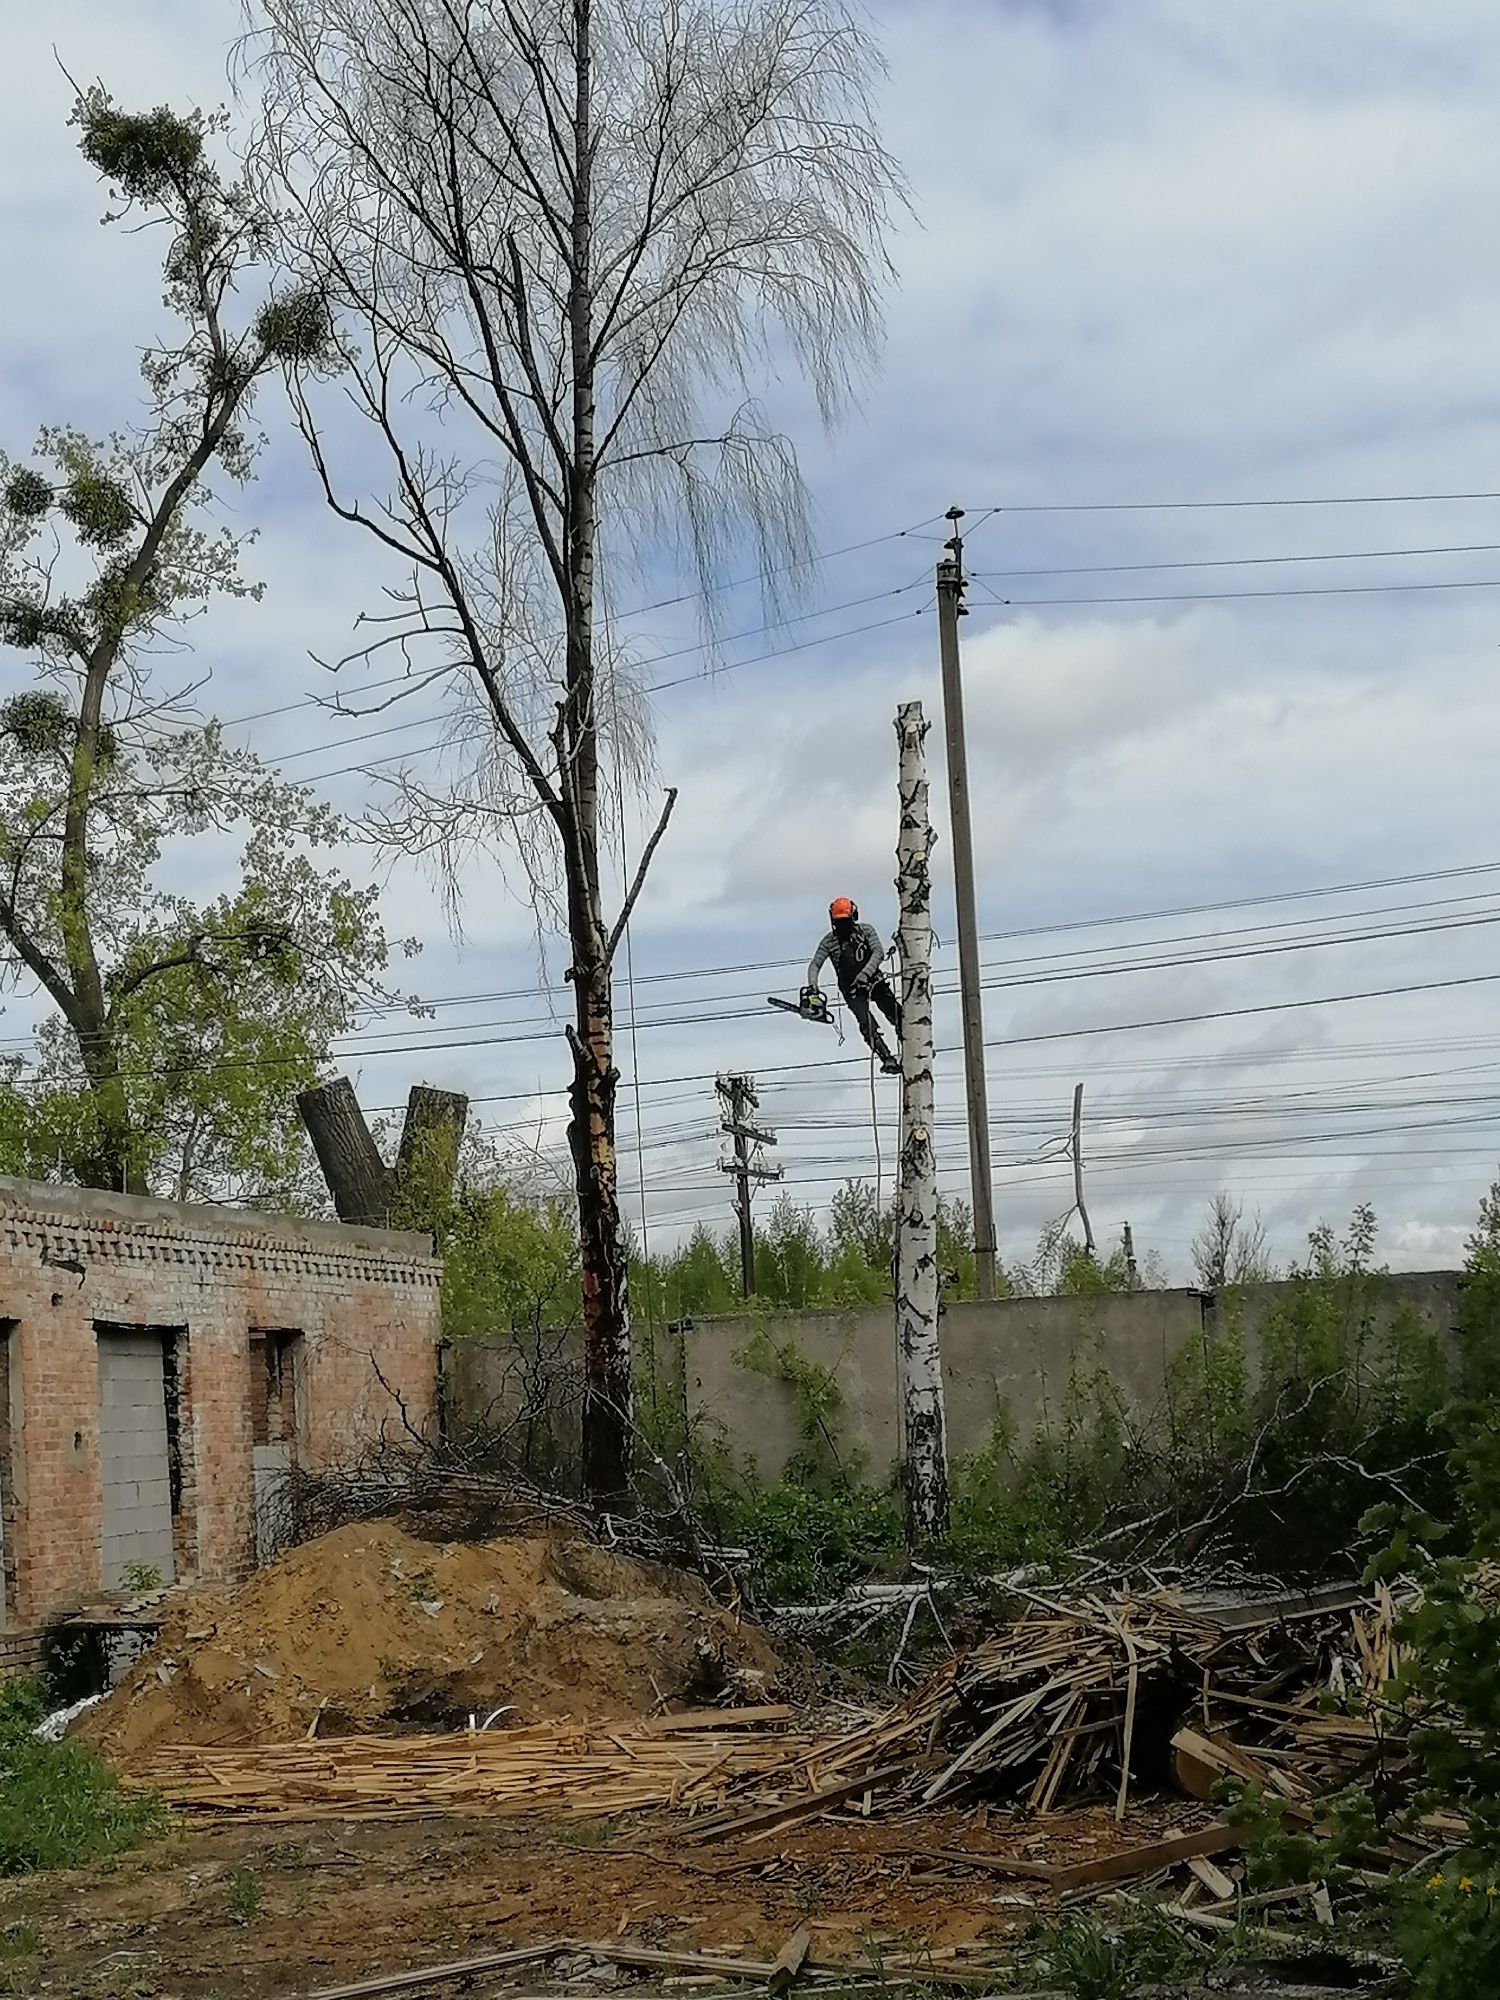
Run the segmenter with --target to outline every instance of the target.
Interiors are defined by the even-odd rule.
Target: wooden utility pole
[[[927,726],[920,703],[905,703],[898,712],[900,824],[897,853],[903,1032],[902,1120],[897,1203],[897,1348],[904,1430],[906,1530],[911,1545],[932,1540],[947,1529],[949,1506],[945,1412],[939,1334],[939,1279],[937,1249],[937,1178],[934,1133],[933,1035],[931,976],[930,850],[933,845],[925,748]]]
[[[1084,1198],[1083,1164],[1081,1147],[1083,1086],[1081,1081],[1074,1089],[1070,1147],[1074,1173],[1075,1204],[1083,1230],[1085,1255],[1093,1258],[1095,1250],[1095,1242]]]
[[[760,1103],[751,1078],[735,1074],[717,1077],[715,1089],[724,1103],[727,1115],[721,1119],[721,1130],[733,1139],[734,1158],[718,1162],[721,1171],[735,1175],[737,1190],[735,1206],[739,1227],[743,1297],[748,1298],[754,1294],[754,1244],[751,1204],[754,1185],[782,1179],[784,1169],[765,1165],[759,1157],[761,1147],[776,1147],[776,1135],[749,1122],[749,1115]]]
[[[1127,1219],[1123,1225],[1123,1251],[1126,1267],[1127,1285],[1129,1290],[1133,1291],[1139,1288],[1139,1271],[1135,1253],[1132,1227]]]
[[[991,1301],[996,1297],[997,1255],[990,1156],[985,1055],[976,916],[973,854],[958,629],[964,610],[963,544],[959,528],[964,509],[952,507],[946,517],[954,524],[946,555],[937,564],[937,596],[949,803],[952,836],[960,994],[978,1298]]]

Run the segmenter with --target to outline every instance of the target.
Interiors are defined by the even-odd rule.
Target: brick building
[[[431,1424],[436,1408],[441,1271],[429,1237],[0,1179],[0,1670],[36,1661],[46,1629],[153,1573],[164,1582],[242,1574],[257,1559],[257,1511],[287,1465],[337,1466],[382,1432]]]

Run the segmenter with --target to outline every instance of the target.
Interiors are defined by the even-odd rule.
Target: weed
[[[148,1563],[132,1562],[125,1565],[122,1572],[122,1580],[126,1590],[134,1596],[147,1596],[161,1589],[163,1582],[162,1573],[158,1567]]]
[[[20,1958],[35,1954],[40,1949],[40,1934],[38,1926],[31,1919],[19,1918],[0,1925],[0,1959]]]
[[[240,1866],[232,1870],[228,1879],[228,1897],[230,1912],[234,1921],[242,1926],[249,1924],[259,1912],[262,1904],[262,1889],[256,1876],[248,1867]]]
[[[1083,2000],[1124,2000],[1142,1985],[1172,1979],[1200,1969],[1211,1955],[1207,1947],[1188,1938],[1159,1911],[1146,1907],[1116,1927],[1092,1916],[1066,1915],[1053,1931],[1038,1930],[1022,1957],[1025,1977]]]
[[[599,1848],[607,1844],[614,1833],[614,1823],[608,1819],[585,1819],[559,1825],[555,1832],[555,1843],[566,1850],[583,1851]]]
[[[0,1876],[79,1864],[134,1846],[164,1830],[165,1817],[159,1802],[150,1796],[126,1797],[105,1765],[90,1750],[78,1743],[49,1744],[38,1740],[33,1732],[46,1706],[39,1683],[19,1676],[0,1683]]]

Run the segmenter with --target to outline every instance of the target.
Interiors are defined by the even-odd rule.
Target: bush
[[[0,1876],[78,1865],[138,1844],[162,1831],[166,1820],[159,1802],[151,1797],[127,1797],[101,1760],[79,1743],[52,1744],[40,1741],[33,1733],[46,1708],[40,1685],[34,1680],[16,1678],[0,1682]]]
[[[727,1507],[728,1531],[748,1548],[757,1580],[768,1601],[777,1605],[827,1602],[889,1560],[904,1560],[902,1509],[893,1495],[849,1484],[822,1493],[787,1480],[771,1486],[754,1488]]]

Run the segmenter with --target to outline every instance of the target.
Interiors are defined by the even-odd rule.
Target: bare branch
[[[677,788],[669,788],[658,822],[643,851],[630,888],[608,939],[605,950],[606,959],[612,961],[636,903],[644,886],[646,876],[658,845],[664,835],[678,796]]]

